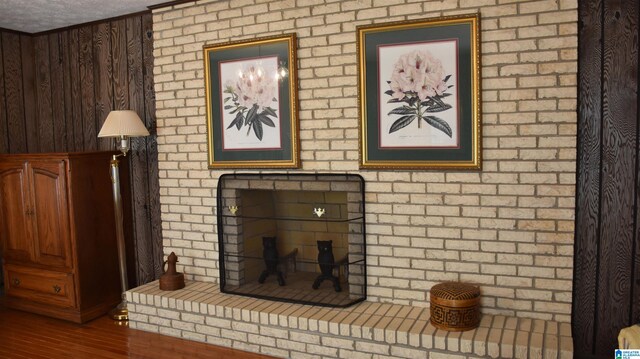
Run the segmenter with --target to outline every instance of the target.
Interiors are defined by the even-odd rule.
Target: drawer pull
[[[21,283],[20,279],[18,278],[14,278],[13,282],[14,286],[19,286]]]
[[[55,285],[54,284],[53,289],[56,294],[60,293],[61,289],[61,287],[57,285]]]

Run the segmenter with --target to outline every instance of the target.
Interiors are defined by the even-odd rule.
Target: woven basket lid
[[[443,299],[454,300],[465,300],[472,299],[476,298],[480,296],[480,291],[478,287],[473,285],[459,282],[445,282],[433,286],[430,292],[432,296]]]

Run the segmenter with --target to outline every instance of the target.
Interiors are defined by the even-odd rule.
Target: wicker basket
[[[446,282],[432,286],[430,293],[430,303],[431,323],[438,328],[449,331],[461,331],[470,330],[478,327],[480,319],[479,305],[480,301],[480,291],[478,287],[473,285],[457,282]]]

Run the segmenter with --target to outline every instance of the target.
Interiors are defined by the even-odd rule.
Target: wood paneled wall
[[[578,357],[612,357],[617,344],[617,334],[621,328],[640,322],[640,212],[637,207],[640,202],[639,161],[640,120],[638,112],[638,40],[639,0],[587,0],[579,2],[579,61],[578,164],[574,283],[572,323],[575,349]]]
[[[71,152],[115,149],[113,139],[97,139],[97,134],[111,109],[132,109],[138,113],[151,133],[150,137],[133,139],[131,151],[126,160],[130,161],[133,225],[131,238],[127,244],[130,285],[141,284],[156,279],[162,271],[162,247],[160,219],[153,70],[152,15],[147,13],[32,36],[0,30],[0,153]]]

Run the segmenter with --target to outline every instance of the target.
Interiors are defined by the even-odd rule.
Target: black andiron
[[[258,280],[259,283],[264,283],[267,277],[272,274],[276,274],[278,283],[280,286],[284,286],[285,282],[283,274],[278,268],[279,258],[280,260],[276,244],[276,237],[262,237],[263,243],[263,256],[265,263],[266,268],[261,274]]]
[[[332,283],[336,292],[340,292],[342,290],[339,282],[339,278],[333,275],[333,270],[335,267],[335,260],[332,249],[332,240],[328,241],[317,241],[318,251],[318,263],[320,267],[321,273],[315,280],[312,286],[313,289],[318,289],[321,283],[325,280],[330,280]]]

